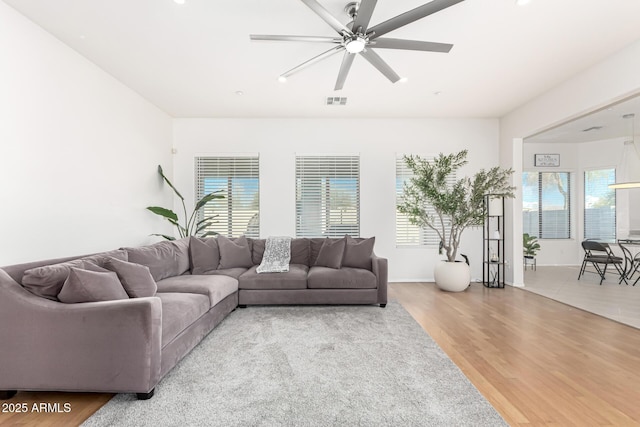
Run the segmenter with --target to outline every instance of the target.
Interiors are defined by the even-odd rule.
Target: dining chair
[[[585,253],[579,274],[578,279],[585,273],[587,265],[591,262],[600,278],[600,286],[604,280],[609,265],[613,265],[619,274],[621,279],[619,283],[623,281],[627,283],[625,271],[623,267],[625,260],[624,258],[615,255],[607,243],[603,243],[591,240],[586,240],[581,243]]]
[[[632,253],[624,244],[618,242],[618,245],[622,251],[624,255],[625,263],[624,269],[625,273],[625,279],[629,281],[633,280],[633,276],[638,272],[638,277],[633,283],[633,287],[640,279],[640,251],[634,255]],[[622,283],[622,279],[621,279],[619,283]]]

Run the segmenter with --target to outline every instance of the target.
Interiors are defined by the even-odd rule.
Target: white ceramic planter
[[[441,261],[436,263],[434,274],[435,281],[438,287],[442,290],[452,292],[460,292],[466,290],[470,283],[471,278],[469,265],[464,262],[453,262]]]

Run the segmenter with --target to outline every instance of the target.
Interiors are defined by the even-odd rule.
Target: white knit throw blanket
[[[257,273],[288,272],[289,270],[289,264],[291,257],[291,237],[272,236],[267,238],[265,248],[265,250],[261,264],[257,268]]]

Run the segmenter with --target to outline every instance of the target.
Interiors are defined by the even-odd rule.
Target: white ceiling
[[[333,91],[342,56],[336,55],[291,77],[286,84],[276,81],[280,74],[331,47],[318,44],[249,41],[249,34],[335,35],[334,31],[299,0],[187,0],[183,6],[168,0],[3,0],[159,107],[174,117],[499,117],[640,38],[640,0],[534,0],[525,7],[516,6],[515,0],[468,0],[393,32],[387,36],[456,44],[450,54],[383,50],[377,51],[398,74],[409,79],[407,83],[392,84],[362,58],[357,58],[342,92]],[[376,24],[422,4],[427,0],[379,0],[371,22]],[[349,20],[343,10],[348,0],[318,0],[345,24]],[[347,106],[325,106],[325,97],[338,95],[349,97]]]

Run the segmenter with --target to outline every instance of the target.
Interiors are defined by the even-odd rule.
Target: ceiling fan
[[[342,90],[355,56],[359,54],[383,74],[393,83],[400,81],[400,77],[372,48],[410,50],[448,53],[454,45],[450,44],[381,37],[387,33],[461,2],[465,0],[434,0],[374,26],[368,26],[378,0],[362,0],[358,2],[351,2],[346,5],[345,10],[353,20],[344,25],[315,0],[301,0],[337,32],[338,36],[331,37],[323,36],[260,35],[250,34],[250,40],[310,42],[335,44],[332,48],[287,71],[280,76],[280,80],[284,80],[293,74],[309,66],[340,52],[344,51],[344,55],[334,90]]]

